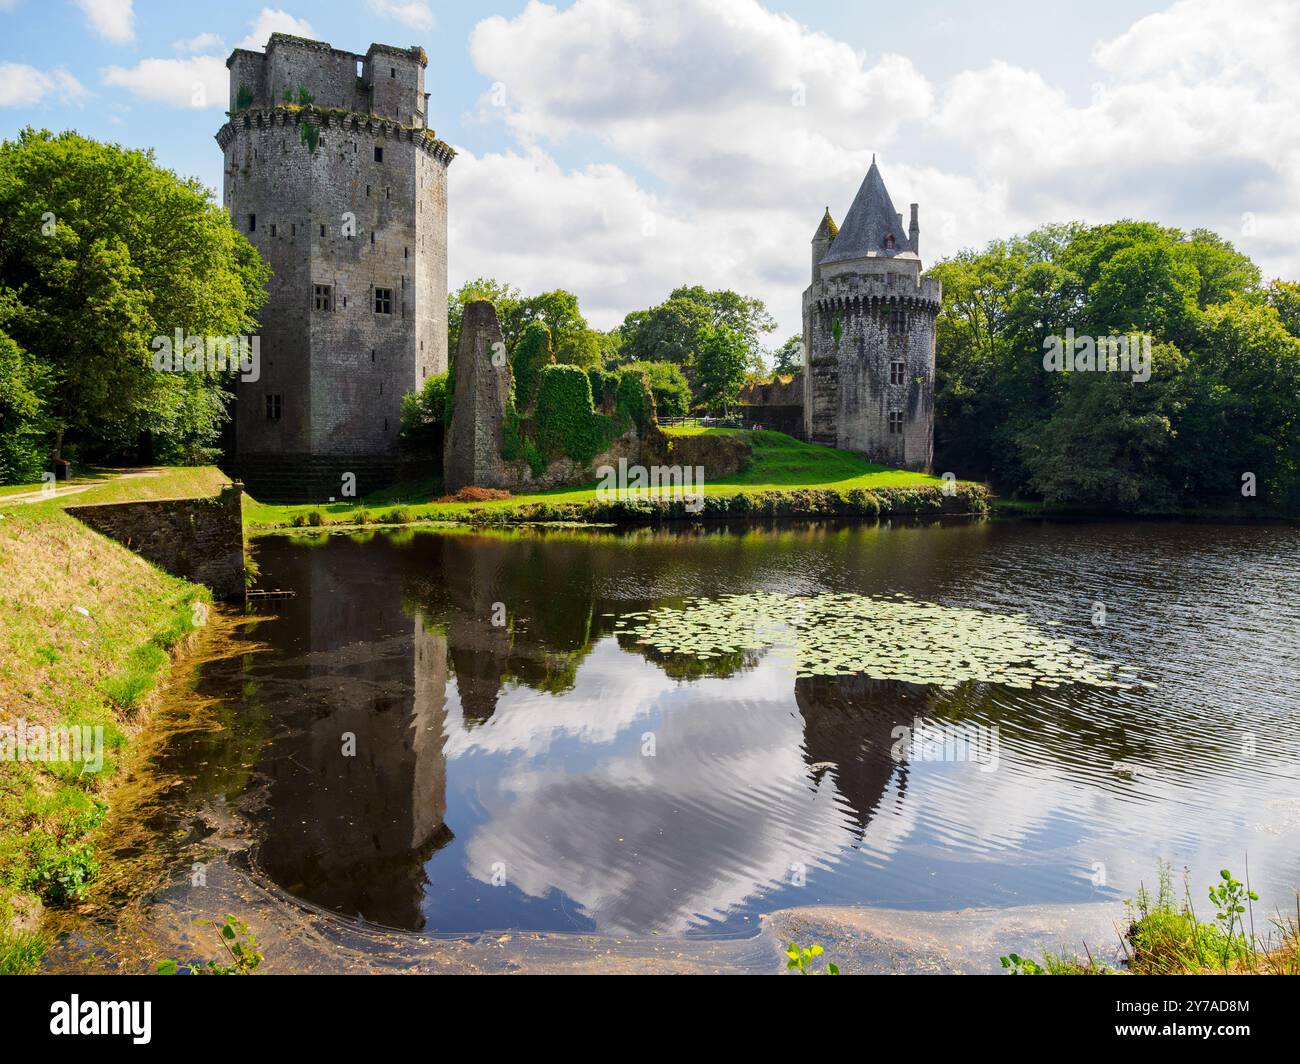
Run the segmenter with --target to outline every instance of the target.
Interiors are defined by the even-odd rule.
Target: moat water
[[[167,800],[172,838],[233,814],[249,864],[291,896],[349,921],[431,935],[509,929],[671,936],[746,935],[764,911],[831,903],[929,910],[1121,900],[1155,878],[1157,860],[1188,868],[1196,902],[1222,867],[1249,872],[1261,915],[1293,909],[1300,871],[1300,529],[1195,524],[985,521],[909,526],[491,533],[406,531],[257,540],[262,586],[296,592],[236,626],[235,649],[199,669],[197,692],[221,707],[222,729],[176,733],[159,756],[159,768],[181,782]],[[1019,685],[981,678],[944,686],[879,673],[811,674],[781,645],[701,658],[638,644],[621,631],[655,608],[759,592],[800,599],[829,594],[971,609],[1061,638],[1134,683]],[[917,721],[996,737],[995,761],[898,746],[898,730]],[[936,647],[964,638],[957,627],[940,634]]]

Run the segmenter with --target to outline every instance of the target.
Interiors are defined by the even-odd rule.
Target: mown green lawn
[[[704,483],[705,495],[729,495],[813,488],[838,490],[936,485],[943,482],[934,476],[874,465],[849,452],[802,442],[779,432],[690,427],[670,430],[669,435],[743,435],[750,439],[754,458],[748,470]],[[371,520],[382,520],[385,512],[399,506],[417,519],[462,520],[472,509],[507,510],[539,502],[558,504],[587,502],[596,499],[597,483],[584,486],[516,495],[508,499],[473,503],[437,503],[430,501],[433,488],[429,485],[407,488],[399,486],[354,502],[338,502],[330,504],[273,505],[246,498],[245,523],[251,529],[290,526],[295,516],[317,512],[334,523],[359,510],[365,510]],[[648,491],[628,493],[632,495],[649,495]]]
[[[72,478],[56,485],[56,493],[48,498],[18,499],[12,497],[42,492],[43,484],[0,486],[0,508],[46,509],[100,503],[160,499],[204,497],[214,495],[231,482],[216,466],[189,467],[154,467],[123,469],[93,468],[78,470]]]

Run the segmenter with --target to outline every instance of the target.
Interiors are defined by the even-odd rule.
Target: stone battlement
[[[230,114],[230,120],[217,131],[216,138],[223,151],[234,140],[239,130],[268,129],[291,126],[296,127],[305,121],[322,129],[334,129],[383,137],[415,144],[445,164],[450,164],[457,153],[454,148],[434,135],[433,131],[425,127],[406,125],[379,115],[338,109],[324,109],[313,106],[281,105],[266,107],[254,105]]]
[[[826,277],[810,285],[805,294],[806,302],[824,309],[843,307],[851,301],[896,302],[919,306],[931,306],[937,314],[942,298],[942,285],[937,279],[924,276],[915,278],[905,273],[870,275],[847,273]]]
[[[318,107],[366,114],[372,113],[418,127],[425,126],[428,94],[424,90],[424,72],[428,59],[423,48],[372,44],[364,55],[333,48],[329,43],[273,32],[264,52],[236,48],[225,63],[230,71],[230,112],[238,112],[250,106],[267,107],[282,103],[305,103],[300,94],[304,91]]]

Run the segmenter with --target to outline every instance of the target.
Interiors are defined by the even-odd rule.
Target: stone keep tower
[[[355,473],[358,497],[395,475],[402,396],[447,367],[447,170],[455,152],[428,129],[424,49],[372,44],[364,56],[339,50],[325,43],[274,33],[264,53],[237,48],[230,56],[230,118],[215,137],[224,152],[224,202],[233,220],[274,270],[261,319],[261,380],[236,385],[234,465],[252,493],[270,500],[342,498],[345,473]]]
[[[874,463],[928,472],[933,460],[935,327],[942,291],[938,281],[920,276],[918,205],[911,204],[910,227],[904,232],[902,215],[895,211],[874,159],[840,229],[835,225],[828,208],[812,240],[812,283],[803,295],[804,385],[804,425],[808,440],[858,452]]]

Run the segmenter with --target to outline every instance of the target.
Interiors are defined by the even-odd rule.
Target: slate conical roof
[[[872,255],[891,257],[909,250],[908,235],[904,230],[873,157],[870,168],[849,210],[829,252],[823,261],[827,263],[857,259]],[[894,236],[894,247],[888,249],[886,237]]]

